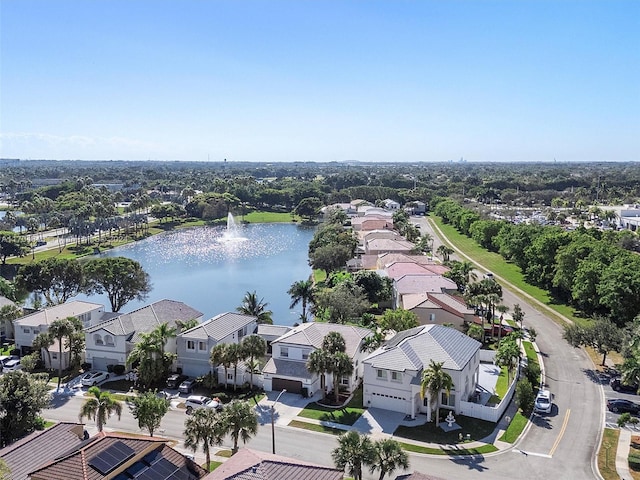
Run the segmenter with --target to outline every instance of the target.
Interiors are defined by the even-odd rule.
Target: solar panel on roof
[[[186,466],[184,466],[175,472],[164,480],[191,480],[196,478],[191,473]]]
[[[103,475],[107,474],[130,459],[135,455],[135,451],[130,447],[121,441],[118,441],[113,444],[93,457],[88,463],[93,468]]]

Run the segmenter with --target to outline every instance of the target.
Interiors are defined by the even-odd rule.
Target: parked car
[[[177,373],[171,375],[167,378],[166,383],[167,388],[175,389],[179,387],[183,381],[185,381],[188,377],[184,375],[178,374]]]
[[[4,365],[2,371],[5,372],[21,370],[22,366],[19,359],[14,359],[7,361]]]
[[[184,393],[187,394],[191,393],[194,388],[196,384],[196,380],[191,378],[187,378],[179,385],[178,389],[180,393]]]
[[[624,399],[608,399],[607,402],[607,408],[611,411],[617,413],[623,413],[627,412],[629,413],[636,414],[640,413],[640,404],[635,403],[631,401]]]
[[[534,403],[534,411],[540,413],[551,413],[552,405],[552,395],[549,390],[539,390]]]
[[[617,392],[637,394],[639,389],[639,384],[624,384],[620,378],[615,378],[611,380],[610,385],[613,390]]]
[[[95,386],[110,378],[109,373],[101,371],[91,371],[81,376],[81,382],[83,386]]]
[[[211,399],[210,397],[195,395],[191,395],[193,396],[189,396],[185,402],[186,412],[189,415],[195,410],[203,408],[209,408],[218,410],[222,409],[222,405],[220,401],[216,399]]]
[[[504,337],[509,334],[513,332],[513,328],[507,325],[502,325],[494,324],[493,327],[493,336],[499,336]],[[485,325],[485,334],[490,336],[492,332],[492,328],[491,325]]]
[[[0,356],[0,371],[3,371],[5,364],[13,360],[19,360],[20,358],[19,356],[15,355],[8,355],[4,356]]]

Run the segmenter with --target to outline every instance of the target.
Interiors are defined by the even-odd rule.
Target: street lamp
[[[274,454],[276,453],[275,448],[275,435],[274,418],[275,406],[282,394],[283,394],[288,390],[284,389],[283,389],[276,398],[272,405],[271,406],[271,418],[272,440],[272,453]]]

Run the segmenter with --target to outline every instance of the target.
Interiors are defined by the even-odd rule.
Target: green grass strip
[[[498,450],[494,445],[488,444],[475,448],[465,448],[453,449],[428,447],[400,442],[402,448],[408,451],[418,453],[436,455],[462,456],[463,455],[480,455],[494,452]]]
[[[293,420],[287,425],[289,426],[322,433],[327,433],[335,435],[339,435],[345,432],[345,430],[335,428],[322,425],[309,423],[303,421]]]
[[[514,443],[522,433],[528,422],[527,418],[519,412],[513,418],[504,434],[498,440],[509,443]]]

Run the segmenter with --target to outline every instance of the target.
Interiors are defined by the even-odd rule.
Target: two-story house
[[[324,337],[331,332],[339,332],[345,338],[346,352],[353,361],[354,371],[352,375],[341,379],[340,384],[350,391],[357,387],[363,371],[361,360],[367,355],[360,350],[364,339],[373,334],[370,330],[354,326],[314,322],[301,324],[271,343],[272,351],[272,357],[263,369],[264,391],[276,391],[285,389],[292,393],[302,393],[304,388],[309,396],[321,389],[320,376],[309,372],[306,366],[310,353],[315,350],[321,348]],[[333,384],[331,380],[327,378],[325,387],[330,388]]]
[[[126,365],[127,357],[141,337],[142,333],[149,333],[161,324],[166,323],[171,327],[175,327],[177,319],[183,322],[195,319],[202,321],[203,314],[182,302],[164,299],[129,313],[123,314],[106,321],[85,329],[86,353],[86,361],[92,364],[92,368],[96,370],[107,370],[107,365]],[[164,348],[166,352],[176,352],[176,338],[168,340]]]
[[[186,375],[197,377],[214,371],[213,367],[209,361],[211,349],[216,345],[222,343],[240,343],[246,336],[257,332],[257,317],[228,312],[214,317],[193,328],[180,333],[177,338],[177,369]]]
[[[444,390],[439,393],[441,407],[460,413],[460,401],[466,401],[475,391],[479,378],[480,352],[481,343],[455,329],[440,325],[424,325],[398,333],[386,344],[372,353],[363,360],[363,400],[364,406],[391,410],[415,417],[418,413],[426,413],[429,422],[435,406],[430,403],[429,394],[421,399],[420,392],[423,370],[429,367],[431,360],[443,363],[443,370],[451,376],[454,387],[449,394]]]

